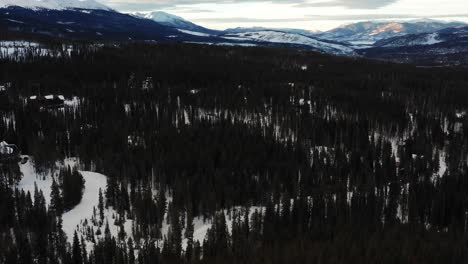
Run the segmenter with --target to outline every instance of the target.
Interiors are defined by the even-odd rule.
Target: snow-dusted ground
[[[79,204],[69,211],[62,214],[63,222],[63,230],[67,236],[69,242],[71,242],[74,233],[78,226],[82,226],[87,220],[90,221],[93,216],[93,208],[98,208],[99,188],[104,193],[107,182],[107,177],[100,173],[85,171],[79,171],[82,175],[85,181],[85,186],[82,198]],[[31,197],[34,198],[33,194],[36,186],[38,190],[42,192],[48,206],[50,203],[51,186],[54,178],[56,179],[60,168],[68,165],[72,168],[77,165],[77,159],[68,159],[63,162],[57,162],[54,170],[41,173],[37,172],[35,167],[33,158],[29,156],[29,160],[24,164],[20,164],[20,170],[23,175],[21,180],[15,187],[31,193]],[[107,220],[112,235],[117,236],[119,229],[114,224],[113,218],[115,211],[111,208],[105,209],[105,216],[104,225]],[[131,233],[132,222],[127,220],[124,226],[127,233]],[[96,231],[99,226],[96,224]],[[82,230],[81,228],[79,233],[83,233]],[[89,226],[93,224],[88,222]]]
[[[23,176],[21,180],[16,187],[20,190],[22,189],[26,192],[30,192],[32,199],[34,199],[34,194],[35,186],[37,186],[38,190],[42,191],[46,201],[46,204],[49,205],[50,203],[50,197],[52,181],[52,175],[49,173],[37,173],[33,161],[30,157],[29,160],[24,164],[20,164],[20,170]]]
[[[6,112],[2,114],[4,115],[0,115],[0,118],[3,123],[4,123],[5,127],[12,125],[13,128],[16,129],[16,118],[14,112]]]
[[[98,208],[99,189],[105,190],[107,179],[107,177],[101,174],[93,172],[85,171],[80,171],[85,181],[85,184],[83,196],[81,202],[70,211],[66,212],[62,215],[63,221],[63,230],[67,235],[69,242],[73,238],[73,234],[78,225],[86,218],[91,218],[93,211],[93,207]]]
[[[72,48],[71,46],[63,45],[62,52],[55,51],[39,43],[35,42],[26,41],[18,40],[13,41],[0,41],[0,58],[16,59],[20,59],[30,55],[37,56],[53,56],[57,57],[62,56],[68,56],[71,54]]]
[[[183,42],[186,43],[191,44],[208,45],[227,46],[232,46],[249,47],[253,47],[258,45],[251,43],[232,42],[220,42],[216,43],[210,42],[206,42],[188,41]]]
[[[64,100],[64,104],[70,107],[76,108],[78,107],[80,103],[80,99],[77,97],[75,96],[69,99]]]
[[[212,226],[212,222],[211,219],[206,221],[203,220],[203,217],[196,217],[193,222],[194,228],[193,238],[194,242],[197,241],[202,244],[205,238],[208,231]],[[233,219],[231,213],[233,211],[223,210],[226,220],[226,224],[230,233],[232,230]],[[263,213],[264,209],[263,207],[251,207],[249,210],[249,220],[255,211],[256,212]],[[182,242],[182,247],[185,248],[187,247],[187,240],[185,237]],[[241,207],[237,207],[233,209],[234,211],[243,212]],[[167,228],[162,228],[167,230]],[[240,215],[243,217],[243,214]],[[184,231],[183,233],[185,233],[185,229]]]
[[[430,33],[432,34],[428,34],[425,42],[419,44],[422,45],[431,45],[436,44],[441,42],[443,41],[439,39],[439,34],[437,33]]]
[[[343,45],[331,43],[308,37],[303,35],[291,33],[275,31],[256,31],[254,32],[231,33],[222,37],[224,38],[234,40],[248,40],[261,42],[282,43],[301,45],[309,46],[328,53],[339,54],[353,55],[355,51],[351,48]]]
[[[391,40],[387,43],[382,46],[383,47],[396,47],[413,46],[417,46],[419,45],[424,46],[428,45],[427,46],[436,44],[441,43],[446,41],[444,38],[443,40],[439,34],[440,33],[428,33],[424,34],[421,34],[414,37],[410,35],[406,37],[404,35],[402,38],[398,38],[394,40]]]
[[[181,29],[176,29],[179,31],[186,34],[197,36],[208,37],[212,35],[200,32],[193,31]]]

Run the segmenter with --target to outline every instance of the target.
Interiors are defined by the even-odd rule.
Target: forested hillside
[[[0,122],[0,140],[16,145],[22,154],[17,157],[7,153],[0,155],[0,263],[146,264],[157,263],[466,263],[468,258],[468,134],[465,130],[468,126],[468,70],[461,68],[425,68],[330,56],[299,50],[247,47],[220,47],[183,44],[131,44],[93,45],[71,44],[48,47],[47,52],[23,50],[0,59]],[[69,224],[68,214],[76,208],[91,208],[76,225]],[[100,185],[100,174],[106,180],[105,187]]]

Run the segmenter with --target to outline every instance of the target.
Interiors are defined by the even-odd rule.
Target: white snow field
[[[102,234],[98,236],[94,234],[94,239],[97,240],[104,237],[104,230],[107,222],[109,225],[109,229],[112,236],[117,237],[120,230],[120,227],[114,223],[116,214],[115,210],[111,207],[104,209],[104,221],[100,223],[98,210],[99,198],[99,189],[101,189],[104,197],[107,181],[107,177],[100,173],[88,171],[79,171],[82,175],[85,181],[84,189],[82,199],[79,204],[62,215],[63,225],[63,230],[67,237],[68,242],[72,243],[73,236],[75,231],[85,239],[88,251],[92,249],[93,243],[90,238],[89,233],[91,227],[95,233],[99,229]],[[65,166],[75,167],[79,165],[77,159],[68,159],[63,162],[57,162],[55,170],[40,173],[36,171],[33,158],[29,157],[29,161],[24,164],[20,164],[20,169],[23,174],[23,177],[16,187],[30,192],[33,199],[35,185],[44,195],[48,206],[50,203],[50,198],[52,179],[58,176],[59,169]],[[194,232],[193,237],[195,241],[203,242],[208,230],[212,225],[212,219],[205,220],[201,217],[195,217],[193,222],[194,228]],[[133,228],[133,220],[125,217],[125,221],[123,227],[128,237],[133,237],[132,226]],[[232,229],[232,211],[223,210],[229,231]],[[167,211],[166,213],[161,232],[163,236],[166,236],[170,227],[167,223]],[[251,207],[249,213],[250,218],[255,211],[263,213],[264,207]],[[187,245],[187,240],[184,236],[182,245],[185,249]],[[167,202],[171,201],[171,197],[167,193]],[[241,211],[241,207],[237,207],[232,210]]]
[[[53,56],[55,57],[70,56],[73,49],[72,45],[62,45],[62,50],[57,50],[40,43],[28,41],[20,40],[14,41],[0,41],[0,58],[6,59],[19,60],[31,55],[40,57],[43,56]]]
[[[202,217],[195,217],[193,223],[194,226],[193,241],[198,241],[201,245],[205,238],[208,231],[212,226],[212,221],[211,219],[204,221]],[[232,228],[233,220],[231,215],[232,211],[223,210],[226,219],[226,223],[229,232],[232,232]],[[249,208],[249,219],[251,218],[253,213],[257,211],[262,214],[266,208],[256,206]],[[188,240],[185,238],[183,238],[182,243],[182,248],[186,249]],[[232,210],[234,211],[243,212],[243,209],[241,207],[237,207]],[[163,226],[163,234],[166,235],[168,226]],[[185,228],[182,232],[185,233]],[[243,218],[243,213],[241,215]],[[163,222],[166,223],[166,221]]]
[[[66,212],[62,215],[63,223],[63,230],[67,236],[68,241],[72,241],[73,235],[76,229],[84,223],[86,219],[90,220],[93,215],[93,208],[98,206],[99,189],[101,188],[104,196],[107,181],[107,177],[100,173],[85,171],[79,171],[82,175],[85,181],[85,185],[82,199],[79,204],[72,209]],[[24,164],[20,164],[20,170],[23,175],[21,180],[16,187],[30,193],[33,200],[35,187],[44,194],[47,206],[50,204],[51,187],[53,178],[57,178],[58,173],[60,168],[66,166],[74,167],[77,166],[77,160],[73,159],[66,159],[63,163],[57,162],[55,170],[41,173],[37,172],[35,167],[33,158],[29,157],[29,161]],[[109,224],[110,230],[113,235],[117,235],[118,231],[118,226],[113,225],[112,217],[115,213],[111,207],[105,210],[105,216]],[[127,232],[131,231],[131,221],[127,221],[124,228]]]
[[[354,51],[353,49],[343,45],[323,41],[302,35],[298,34],[284,32],[272,31],[258,31],[254,32],[231,33],[227,35],[223,36],[223,38],[233,40],[248,40],[261,42],[282,43],[294,44],[310,46],[329,53],[347,55],[353,55]]]
[[[34,194],[35,186],[37,185],[38,190],[42,191],[44,195],[47,205],[51,204],[50,203],[50,197],[52,181],[51,173],[47,173],[41,174],[36,172],[33,161],[30,157],[29,160],[24,164],[20,164],[20,170],[23,175],[21,180],[16,187],[20,190],[22,189],[26,192],[30,192],[32,200],[34,198]]]
[[[188,30],[180,29],[176,29],[179,31],[183,33],[184,33],[196,36],[208,37],[211,36],[210,34],[199,32]]]
[[[90,219],[93,214],[93,208],[98,208],[98,203],[99,191],[100,187],[104,193],[107,181],[107,177],[101,174],[93,172],[85,171],[80,171],[85,181],[85,186],[82,199],[79,204],[69,211],[64,213],[62,216],[63,222],[63,230],[67,235],[69,242],[73,237],[74,232],[83,220],[87,218]]]

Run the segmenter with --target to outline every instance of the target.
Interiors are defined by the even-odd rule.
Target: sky
[[[121,12],[135,12],[163,11],[180,16],[193,22],[212,29],[223,29],[235,27],[247,27],[256,26],[280,28],[296,28],[325,31],[341,25],[360,21],[377,20],[409,20],[432,19],[451,21],[461,21],[468,22],[468,0],[326,0],[277,0],[273,1],[255,0],[97,0]]]

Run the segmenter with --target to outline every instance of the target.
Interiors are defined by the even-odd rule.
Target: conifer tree
[[[72,258],[73,264],[82,264],[83,262],[83,261],[80,242],[76,231],[75,230],[73,238],[72,251]]]
[[[53,211],[56,215],[61,215],[63,212],[63,203],[62,198],[60,192],[59,186],[55,180],[56,179],[53,179],[51,187],[51,198],[50,203],[49,210]]]

